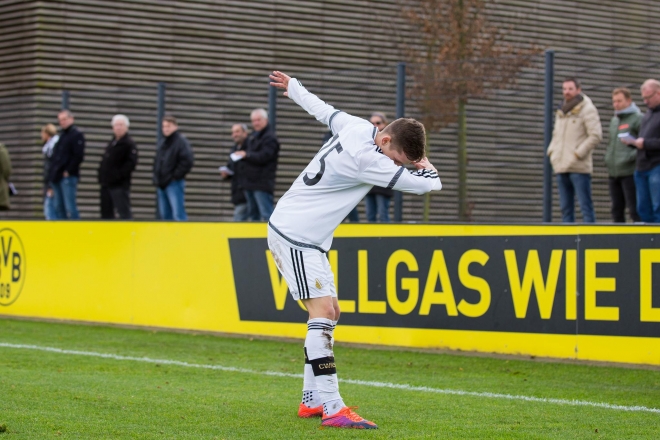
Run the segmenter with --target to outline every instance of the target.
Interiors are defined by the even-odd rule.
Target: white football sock
[[[345,405],[342,399],[341,398],[339,399],[333,400],[326,402],[323,405],[323,409],[325,415],[331,416],[335,414],[341,410]]]
[[[311,364],[310,365],[306,352],[305,355],[305,360],[303,382],[303,393],[302,402],[309,407],[315,408],[322,404],[318,391],[315,378]]]
[[[322,403],[319,395],[318,390],[303,390],[302,404],[303,402],[307,407],[311,408],[315,408],[321,405]]]
[[[334,331],[337,325],[338,321],[332,321],[332,338],[331,340],[333,348],[334,346]]]
[[[332,415],[341,409],[344,405],[338,390],[338,383],[333,351],[333,321],[323,318],[316,318],[308,320],[308,330],[305,342],[305,349],[313,371],[320,399],[324,406],[327,415]]]

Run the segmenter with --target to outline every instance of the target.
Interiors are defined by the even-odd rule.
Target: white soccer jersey
[[[326,142],[302,173],[278,202],[269,222],[271,229],[288,241],[294,247],[316,249],[324,253],[330,248],[334,232],[337,227],[374,185],[417,194],[441,189],[441,181],[434,170],[417,170],[410,172],[386,156],[375,143],[377,129],[368,121],[337,110],[306,90],[297,79],[291,78],[288,87],[288,96],[332,131],[333,137]]]

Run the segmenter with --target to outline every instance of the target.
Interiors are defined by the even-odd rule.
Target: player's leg
[[[303,392],[302,401],[299,407],[298,415],[305,418],[312,417],[319,417],[323,415],[323,410],[321,398],[318,389],[312,366],[310,362],[305,347],[305,362],[304,371]],[[336,291],[333,282],[330,290],[335,296],[331,296],[334,312],[332,321],[331,340],[332,345],[334,346],[334,329],[339,318],[340,312],[338,301],[336,295]],[[312,316],[310,315],[308,322],[308,326]]]
[[[304,263],[305,257],[297,250],[292,248],[269,229],[268,234],[268,245],[279,271],[286,281],[293,299],[296,301],[300,300],[302,295],[307,295],[310,284],[301,286],[302,281],[300,275],[303,273],[301,263]],[[321,399],[320,399],[313,370],[305,349],[302,399],[298,409],[298,416],[306,418],[311,417],[321,417],[323,412]],[[310,259],[308,256],[305,275],[310,273]],[[316,288],[315,281],[311,285],[313,290]]]
[[[298,413],[299,417],[319,417],[323,415],[323,402],[320,395],[313,366],[309,358],[307,339],[311,330],[313,335],[318,330],[322,328],[331,334],[336,322],[334,306],[332,302],[330,308],[323,299],[331,300],[333,298],[328,296],[323,298],[317,298],[323,301],[302,300],[306,307],[311,307],[312,311],[308,308],[309,315],[308,324],[308,331],[304,349],[305,357],[305,361],[303,381],[303,394]],[[310,305],[305,301],[311,301]],[[312,354],[317,354],[314,350]]]
[[[333,333],[335,325],[339,316],[339,306],[336,296],[325,296],[317,298],[303,299],[303,303],[309,312],[308,330],[305,342],[305,351],[311,367],[318,390],[318,394],[323,406],[323,418],[322,425],[329,426],[347,428],[372,429],[377,428],[376,424],[362,418],[345,405],[339,392],[336,366],[333,348],[334,342]]]

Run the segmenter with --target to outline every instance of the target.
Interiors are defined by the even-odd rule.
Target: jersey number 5
[[[314,186],[320,181],[323,176],[326,167],[325,160],[328,155],[334,150],[336,150],[338,154],[342,152],[343,148],[337,140],[339,135],[335,135],[319,152],[319,155],[324,149],[328,150],[319,158],[320,164],[320,169],[318,173],[311,179],[305,174],[303,178],[304,183],[309,186]]]

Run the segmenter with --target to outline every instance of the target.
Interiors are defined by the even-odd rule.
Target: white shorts
[[[316,298],[328,296],[337,297],[336,288],[334,282],[334,275],[325,253],[312,249],[300,249],[293,246],[275,232],[268,228],[268,245],[274,260],[287,285],[294,300]]]

